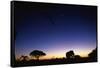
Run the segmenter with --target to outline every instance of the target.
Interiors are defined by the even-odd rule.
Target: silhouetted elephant
[[[74,58],[74,52],[72,50],[66,53],[66,57],[67,59],[71,59]]]

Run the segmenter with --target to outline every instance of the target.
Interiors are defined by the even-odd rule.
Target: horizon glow
[[[90,52],[97,47],[97,29],[96,12],[97,14],[96,9],[95,7],[83,6],[78,7],[78,6],[73,7],[71,6],[64,6],[66,7],[58,6],[59,7],[53,6],[45,6],[45,7],[33,5],[33,7],[29,7],[24,5],[24,8],[19,5],[18,8],[16,5],[15,12],[15,29],[16,33],[15,46],[15,55],[16,57],[20,57],[21,55],[25,55],[29,56],[29,53],[34,50],[40,50],[47,54],[46,56],[40,58],[43,59],[55,57],[65,57],[66,52],[73,50],[75,54],[75,55],[79,55],[83,57],[87,57]]]

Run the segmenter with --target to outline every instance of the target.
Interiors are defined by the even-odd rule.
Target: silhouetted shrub
[[[95,48],[92,52],[88,54],[89,58],[93,60],[97,60],[97,48]]]
[[[29,59],[28,56],[26,56],[22,55],[19,60],[22,61],[27,61]]]

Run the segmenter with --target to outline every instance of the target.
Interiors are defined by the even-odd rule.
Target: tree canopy
[[[40,59],[38,58],[46,55],[43,51],[37,50],[33,50],[29,55],[36,58],[38,60]]]
[[[69,59],[74,58],[74,54],[73,50],[70,51],[66,53],[66,58]]]
[[[97,48],[95,48],[95,49],[87,55],[91,58],[96,58],[97,56]]]

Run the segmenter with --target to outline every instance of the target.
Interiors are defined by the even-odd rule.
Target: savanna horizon
[[[40,57],[39,60],[45,60],[48,59],[46,60],[50,59],[54,59],[58,58],[58,59],[62,58],[66,58],[66,52],[61,52],[58,50],[57,52],[53,52],[49,54],[45,52],[46,54],[46,56]],[[80,55],[78,56],[85,58],[83,57],[88,57],[88,55],[91,51],[92,52],[93,49],[89,49],[91,50],[82,50],[76,51],[78,50],[73,50],[75,54],[76,55]],[[16,54],[16,59],[18,59],[23,55],[23,56],[27,56],[30,58],[28,59],[37,59],[28,55],[30,54],[24,54],[24,55],[23,54],[21,55],[17,56]],[[96,48],[95,46],[94,50]],[[38,48],[38,50],[39,50],[39,49]]]
[[[12,43],[12,51],[14,47],[14,52],[12,52],[12,59],[13,65],[18,66],[34,66],[43,65],[62,64],[76,63],[93,62],[97,62],[97,7],[95,6],[90,6],[72,5],[65,5],[61,4],[61,5],[45,3],[35,3],[19,2],[15,2],[14,5],[14,28],[14,46]]]

